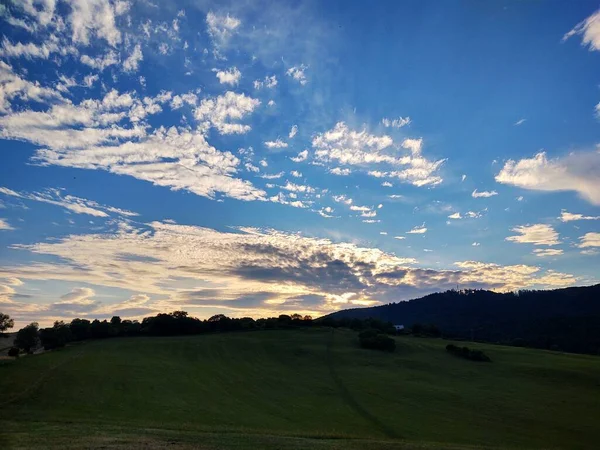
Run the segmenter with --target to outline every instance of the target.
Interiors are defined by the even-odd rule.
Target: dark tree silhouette
[[[0,333],[4,332],[14,326],[14,320],[9,317],[8,315],[1,313],[0,314]]]
[[[39,341],[39,327],[37,323],[33,322],[18,331],[14,343],[15,346],[29,353],[35,349],[38,345]]]

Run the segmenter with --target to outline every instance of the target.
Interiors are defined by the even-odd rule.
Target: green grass
[[[58,351],[0,363],[0,448],[132,448],[244,448],[387,449],[478,448],[596,448],[600,442],[600,358],[480,344],[468,345],[486,351],[493,363],[477,363],[457,358],[444,351],[448,341],[398,336],[396,353],[390,354],[358,348],[355,332],[310,329],[293,331],[271,331],[163,338],[125,338],[83,343]]]

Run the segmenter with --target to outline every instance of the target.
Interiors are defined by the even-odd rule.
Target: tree
[[[29,353],[35,348],[36,348],[39,342],[39,324],[34,322],[19,330],[15,340],[14,345],[24,350]]]
[[[110,323],[115,327],[119,327],[121,324],[121,318],[118,316],[113,316],[111,319]]]
[[[211,316],[208,320],[208,322],[218,322],[224,319],[228,319],[226,318],[228,317],[223,314],[218,314]]]
[[[0,313],[0,333],[1,333],[9,329],[9,328],[13,328],[14,324],[14,320],[12,319],[7,315],[6,314]]]

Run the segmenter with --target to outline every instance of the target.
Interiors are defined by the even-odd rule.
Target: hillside
[[[397,348],[393,354],[359,349],[354,331],[314,328],[310,329],[225,333],[198,336],[119,338],[83,342],[60,350],[0,363],[0,448],[164,448],[267,448],[372,449],[495,448],[594,448],[600,438],[597,422],[600,412],[600,357],[478,344],[492,359],[493,363],[475,363],[454,357],[443,350],[448,341],[396,336]]]
[[[557,348],[564,351],[594,354],[600,354],[600,285],[543,291],[522,291],[518,293],[498,293],[483,290],[471,291],[451,291],[433,294],[415,300],[374,307],[352,309],[340,311],[328,316],[337,319],[347,319],[371,317],[407,326],[417,323],[436,324],[447,336],[491,342],[511,343],[516,339],[522,340],[526,345],[539,348]]]

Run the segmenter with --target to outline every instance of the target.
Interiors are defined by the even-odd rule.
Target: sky
[[[203,319],[221,313],[233,317],[262,317],[294,312],[319,316],[341,309],[403,301],[450,288],[479,288],[507,291],[588,285],[600,282],[600,13],[598,2],[483,1],[299,1],[13,0],[0,5],[0,310],[14,318],[16,329],[35,320],[45,327],[57,319],[122,317],[133,319],[181,309]]]

